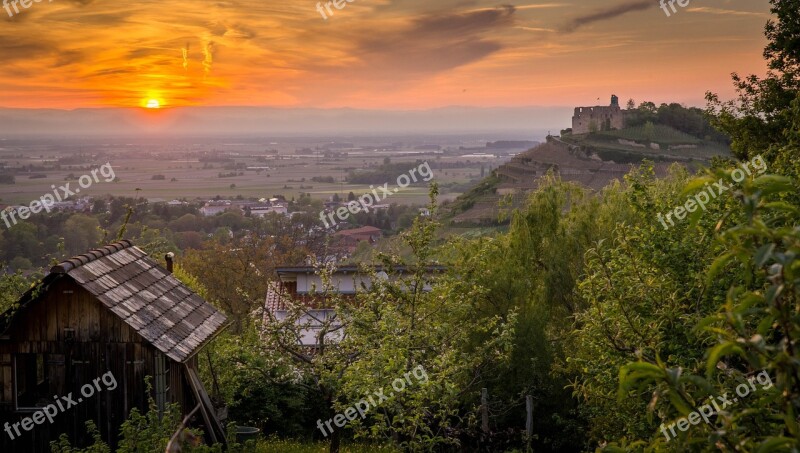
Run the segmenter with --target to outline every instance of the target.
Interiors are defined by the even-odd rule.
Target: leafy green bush
[[[797,316],[800,296],[800,208],[787,203],[771,200],[775,195],[793,190],[793,182],[788,178],[766,175],[746,183],[736,195],[742,202],[745,218],[720,234],[719,241],[723,246],[718,258],[708,267],[704,284],[711,289],[723,274],[734,276],[733,282],[715,291],[724,302],[716,313],[712,313],[697,324],[696,332],[712,338],[705,348],[704,360],[693,367],[680,367],[657,356],[652,361],[646,358],[623,367],[620,373],[620,399],[643,393],[651,394],[647,411],[665,421],[689,414],[710,396],[718,396],[730,393],[755,373],[766,372],[775,384],[773,388],[747,398],[740,398],[731,410],[723,409],[711,424],[700,424],[670,441],[670,447],[682,449],[706,449],[712,445],[739,451],[796,451],[800,445],[800,427],[796,418],[800,408],[800,366],[795,340],[800,336],[800,320]],[[649,448],[662,448],[666,440],[657,434],[649,442]]]
[[[94,441],[92,445],[84,449],[71,447],[67,434],[61,434],[58,440],[50,443],[51,453],[111,453],[111,449],[101,438],[98,428],[93,420],[89,420],[85,424],[88,432]]]

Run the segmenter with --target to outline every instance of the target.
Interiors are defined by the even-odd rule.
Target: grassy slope
[[[500,179],[493,171],[492,174],[484,179],[479,184],[460,196],[449,205],[447,211],[443,213],[443,218],[449,220],[457,215],[470,209],[478,202],[490,198],[496,197],[495,192],[496,188],[500,183]]]
[[[586,134],[570,135],[562,137],[564,141],[592,149],[604,160],[612,160],[619,163],[636,163],[645,158],[656,161],[667,161],[678,160],[682,161],[695,160],[706,161],[717,155],[730,156],[730,149],[725,145],[691,136],[668,126],[655,125],[649,137],[644,126]],[[647,147],[637,147],[619,143],[620,139],[632,141],[643,144],[652,143],[657,143],[661,149],[657,150]],[[680,149],[668,149],[676,145],[692,145],[696,148]]]
[[[594,151],[604,160],[612,160],[619,163],[639,163],[644,159],[655,161],[706,161],[717,155],[730,156],[730,149],[725,145],[691,136],[668,126],[655,125],[649,135],[644,126],[587,134],[562,136],[563,141],[589,148]],[[472,209],[479,209],[481,205],[491,201],[499,202],[500,197],[494,193],[501,181],[494,173],[473,188],[459,197],[442,211],[444,228],[451,234],[468,234],[469,229],[478,230],[472,234],[490,234],[498,229],[497,227],[461,225],[457,227],[447,226],[453,218]],[[619,139],[634,141],[638,143],[658,143],[662,149],[658,150],[647,147],[635,147],[619,143]],[[697,148],[677,149],[670,150],[669,147],[675,145],[693,145]]]

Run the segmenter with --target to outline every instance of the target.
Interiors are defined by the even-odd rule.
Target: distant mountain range
[[[256,135],[270,134],[291,135],[349,135],[507,133],[511,139],[526,139],[545,136],[549,130],[556,132],[568,122],[573,110],[568,107],[535,107],[499,108],[450,107],[427,110],[394,111],[390,110],[324,109],[299,109],[252,107],[185,107],[156,109],[110,108],[65,110],[0,108],[0,137],[82,135],[94,136],[159,135]]]

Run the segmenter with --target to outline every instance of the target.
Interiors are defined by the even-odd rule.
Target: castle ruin
[[[579,107],[575,107],[575,113],[572,119],[572,134],[583,134],[591,132],[616,129],[622,129],[624,126],[624,114],[619,104],[619,98],[615,95],[611,95],[611,106]]]

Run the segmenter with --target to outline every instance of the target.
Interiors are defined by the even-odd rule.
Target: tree
[[[210,296],[233,322],[232,332],[240,332],[252,312],[263,305],[270,279],[273,278],[275,266],[303,264],[307,249],[299,241],[282,234],[275,237],[255,235],[247,237],[226,237],[224,241],[217,239],[206,243],[206,248],[201,250],[188,250],[183,258],[182,265],[188,273],[200,279],[208,290]]]
[[[571,319],[583,310],[584,303],[576,291],[578,277],[584,273],[584,255],[597,241],[607,238],[614,222],[630,215],[630,202],[618,195],[619,187],[612,187],[595,197],[587,190],[550,175],[540,181],[540,189],[533,192],[520,209],[512,213],[508,233],[497,237],[455,242],[453,251],[454,271],[466,284],[483,288],[483,293],[472,301],[473,324],[481,324],[486,319],[518,313],[509,363],[493,366],[481,371],[480,378],[492,398],[490,425],[496,433],[519,433],[526,395],[533,396],[535,417],[533,451],[585,451],[585,426],[588,413],[580,411],[579,398],[574,398],[568,386],[580,376],[564,367],[576,348],[569,340],[574,333]],[[492,451],[503,451],[502,445],[523,445],[522,435],[501,437],[507,444],[492,445]],[[469,344],[480,344],[489,338],[474,336]]]
[[[202,230],[203,225],[200,218],[196,215],[192,214],[185,214],[179,218],[174,220],[169,223],[169,227],[172,231],[181,232],[185,232]]]
[[[654,138],[655,134],[655,128],[653,123],[649,121],[644,125],[643,131],[643,135],[648,142],[652,142]]]
[[[34,266],[30,259],[21,256],[17,256],[9,262],[9,266],[12,270],[17,271],[23,271],[31,269]]]
[[[204,235],[198,232],[194,231],[186,231],[188,232],[178,233],[175,234],[176,240],[176,244],[181,250],[194,249],[198,249],[202,248],[205,237]]]
[[[99,222],[96,218],[80,214],[75,214],[68,219],[64,225],[64,241],[68,254],[73,255],[80,254],[100,245],[101,240],[103,236]]]
[[[10,260],[19,256],[26,258],[36,263],[43,261],[45,251],[42,244],[37,237],[38,232],[37,228],[33,224],[26,222],[20,222],[8,229],[5,233],[5,247],[2,251],[4,260]]]
[[[140,248],[153,258],[160,261],[169,252],[175,253],[179,252],[178,247],[168,238],[166,234],[158,229],[153,228],[143,227],[138,236],[133,238],[133,242]]]
[[[800,0],[770,0],[772,13],[776,18],[769,21],[765,28],[765,35],[769,41],[764,51],[764,57],[768,60],[769,71],[766,77],[762,79],[754,75],[743,77],[738,74],[733,73],[733,81],[738,93],[738,99],[726,102],[721,101],[719,96],[710,92],[706,94],[708,112],[714,120],[715,126],[731,137],[734,154],[741,159],[748,159],[786,142],[785,132],[790,131],[794,119],[790,112],[800,93],[800,48],[797,44],[800,39],[800,29],[796,26],[800,19]],[[772,160],[777,160],[776,151],[771,151],[768,156]]]
[[[746,182],[735,195],[742,203],[734,209],[742,213],[717,239],[722,249],[703,277],[709,296],[723,303],[697,324],[696,332],[706,337],[702,343],[703,360],[684,366],[660,358],[675,358],[665,352],[653,357],[644,356],[620,369],[620,399],[647,395],[649,413],[656,412],[666,424],[678,417],[687,415],[709,398],[720,399],[730,395],[735,408],[723,410],[716,418],[670,440],[674,447],[688,452],[707,448],[752,451],[795,451],[800,445],[796,414],[800,407],[800,368],[797,361],[796,339],[800,334],[800,324],[794,312],[800,301],[800,281],[796,277],[800,264],[800,231],[796,226],[800,220],[800,209],[785,203],[769,203],[777,194],[793,190],[793,184],[785,177],[763,176]],[[665,440],[658,432],[646,444],[651,450],[663,447]],[[706,181],[698,180],[697,187]]]
[[[630,98],[627,102],[626,106],[627,110],[631,110],[635,109],[636,104],[633,98]]]
[[[0,277],[0,313],[7,313],[10,317],[18,307],[17,303],[22,296],[33,284],[37,280],[38,276],[28,274],[24,274],[19,270],[15,270],[11,272],[6,271],[5,267],[0,264],[0,268],[4,268],[4,272]],[[0,318],[0,320],[5,321],[5,319]]]
[[[234,211],[227,211],[219,215],[214,218],[216,225],[223,227],[227,227],[233,231],[238,231],[244,228],[249,222],[249,221],[240,211],[236,210]]]
[[[475,323],[474,302],[485,294],[485,289],[464,279],[454,271],[443,275],[430,275],[429,265],[435,264],[434,257],[438,255],[435,241],[437,225],[433,216],[417,217],[410,231],[402,234],[403,240],[412,253],[406,261],[395,255],[381,255],[384,268],[391,269],[384,278],[373,273],[371,287],[358,295],[357,303],[343,306],[342,319],[347,320],[341,347],[358,352],[352,361],[337,369],[342,377],[341,393],[344,397],[338,399],[337,409],[341,410],[362,398],[366,389],[394,388],[393,396],[363,421],[353,421],[352,425],[357,435],[380,439],[390,438],[408,451],[431,451],[458,444],[458,435],[473,428],[458,416],[463,404],[462,397],[473,402],[479,400],[481,380],[475,377],[506,362],[510,353],[516,317],[514,312],[499,316],[486,317]],[[409,389],[401,392],[395,384],[412,370],[424,372],[424,382],[407,380]],[[430,212],[435,213],[435,200],[438,190],[434,184],[431,190]],[[407,269],[402,276],[394,274],[391,270],[403,265]],[[482,342],[471,342],[476,337],[483,338]],[[424,290],[430,284],[431,291]]]
[[[465,286],[458,277],[444,277],[441,284],[430,281],[428,265],[433,257],[435,225],[431,217],[416,219],[412,230],[402,237],[414,256],[406,263],[395,256],[381,257],[388,274],[379,277],[372,268],[361,269],[369,276],[371,284],[357,293],[355,299],[343,297],[332,286],[331,276],[335,269],[331,264],[319,269],[323,284],[314,298],[325,303],[312,306],[287,298],[285,315],[279,319],[265,310],[266,322],[261,326],[265,351],[280,351],[284,361],[290,359],[304,380],[313,384],[321,396],[326,408],[322,422],[363,399],[368,391],[387,388],[412,371],[425,373],[426,382],[405,393],[396,394],[372,409],[364,420],[352,420],[347,427],[359,435],[382,440],[390,438],[412,450],[429,449],[443,444],[456,443],[459,429],[466,429],[465,423],[454,419],[461,403],[458,388],[474,396],[478,389],[473,377],[491,363],[501,362],[506,353],[515,317],[489,319],[475,326],[469,300],[480,293],[480,289]],[[313,327],[315,334],[313,351],[297,342],[300,335]],[[484,344],[469,350],[464,349],[471,337],[479,333],[489,338]],[[338,451],[341,432],[337,429],[330,434],[330,452]],[[408,270],[401,276],[391,270],[405,264]],[[430,293],[424,289],[428,282],[434,286]],[[318,314],[321,307],[329,310],[325,316]],[[433,200],[438,190],[432,187]]]
[[[106,201],[100,198],[96,199],[95,199],[92,205],[91,212],[95,214],[103,214],[107,212],[108,208]]]

